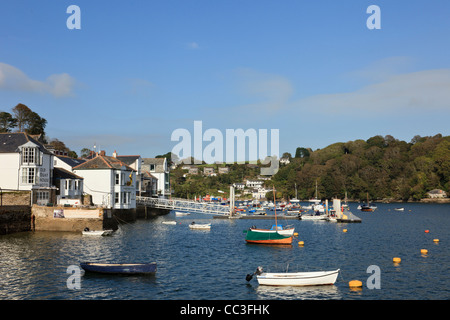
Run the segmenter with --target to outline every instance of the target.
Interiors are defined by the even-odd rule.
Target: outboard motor
[[[258,266],[256,270],[253,274],[247,274],[246,276],[246,280],[248,281],[252,280],[252,279],[255,274],[258,275],[262,274],[263,272],[263,268],[260,266]]]

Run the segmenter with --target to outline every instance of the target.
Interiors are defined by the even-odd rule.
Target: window
[[[36,181],[36,172],[35,168],[22,168],[22,183],[25,184],[34,184]]]
[[[129,204],[131,199],[131,193],[129,192],[123,192],[122,195],[122,203],[125,204]]]
[[[36,194],[37,199],[37,203],[47,203],[49,200],[49,191],[37,191]]]
[[[115,175],[115,184],[118,185],[120,184],[120,175],[121,174],[117,173]]]
[[[22,163],[27,164],[38,164],[38,152],[37,148],[27,147],[22,149]]]
[[[155,164],[150,164],[150,171],[155,171]]]
[[[119,193],[117,192],[116,191],[114,199],[116,205],[117,204],[119,203]]]

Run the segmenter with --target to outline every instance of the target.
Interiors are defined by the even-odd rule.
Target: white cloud
[[[66,73],[58,74],[52,74],[44,81],[35,80],[30,78],[21,70],[13,66],[0,62],[0,89],[28,92],[34,92],[42,94],[49,94],[58,97],[72,96],[75,83],[75,79]]]
[[[187,44],[187,47],[190,49],[199,49],[200,46],[199,45],[197,42],[191,42]]]
[[[290,108],[305,108],[319,112],[340,113],[344,112],[349,113],[376,114],[399,111],[425,111],[450,110],[450,69],[435,69],[395,75],[390,76],[384,81],[365,86],[358,90],[346,93],[328,94],[317,95],[301,100],[290,106]]]

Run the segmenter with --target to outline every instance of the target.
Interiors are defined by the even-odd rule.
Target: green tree
[[[13,118],[13,117],[10,113],[6,112],[0,112],[0,132],[11,132],[11,128],[12,130],[17,124],[17,119]]]

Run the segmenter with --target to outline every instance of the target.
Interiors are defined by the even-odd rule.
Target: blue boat
[[[153,274],[157,271],[157,266],[155,262],[149,263],[106,263],[88,262],[84,262],[79,265],[86,271],[99,273],[112,274]]]

